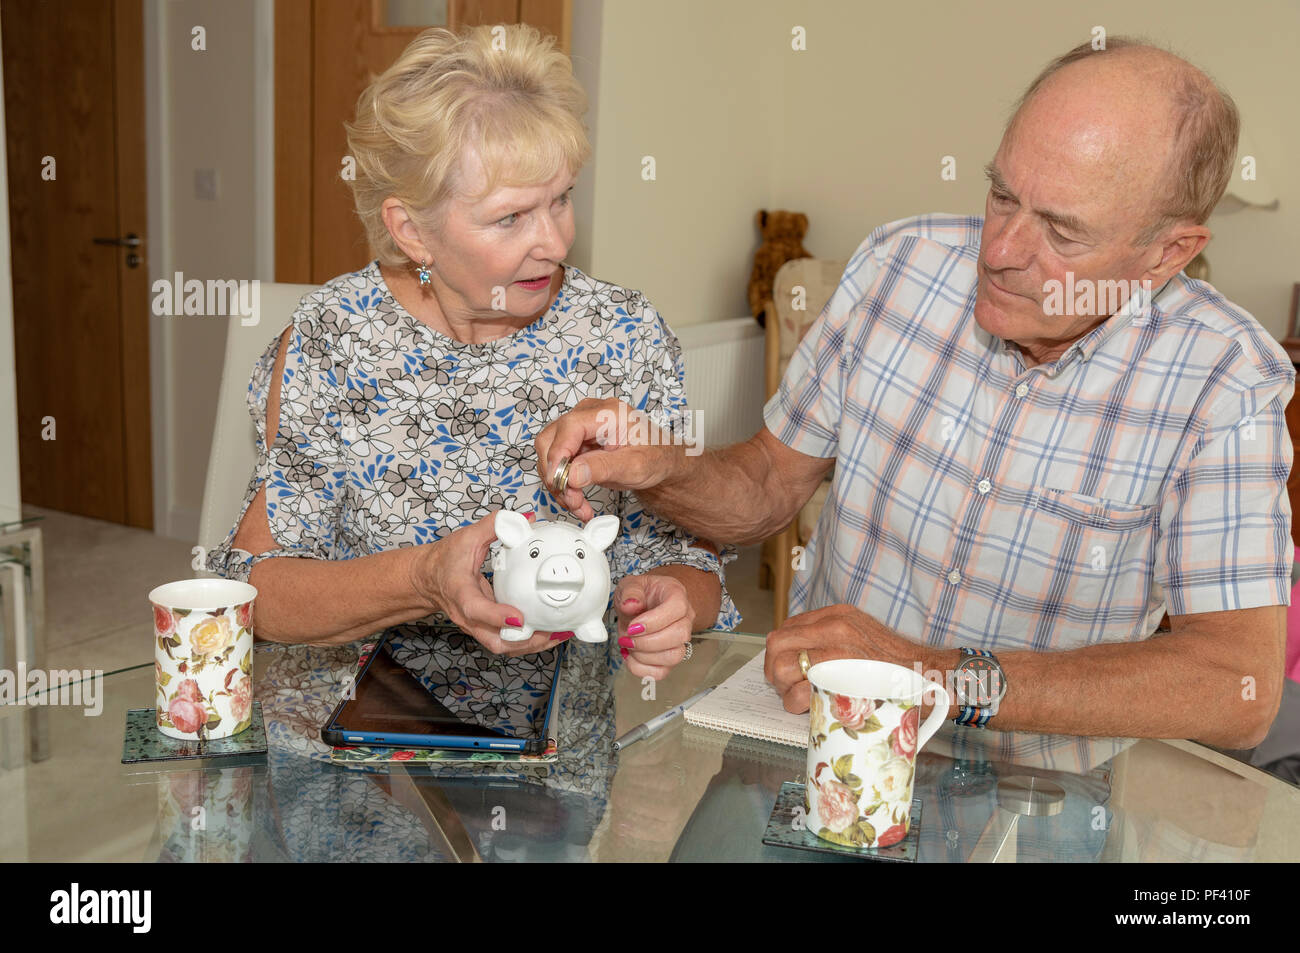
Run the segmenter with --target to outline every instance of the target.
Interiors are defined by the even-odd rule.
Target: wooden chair
[[[790,360],[803,336],[816,320],[838,284],[848,260],[805,258],[786,262],[775,276],[772,299],[766,304],[766,394],[769,399],[776,393]],[[827,496],[834,471],[825,479],[789,526],[764,542],[760,566],[759,584],[761,588],[773,587],[774,593],[774,625],[778,626],[788,617],[789,593],[794,574],[795,547],[807,545]]]

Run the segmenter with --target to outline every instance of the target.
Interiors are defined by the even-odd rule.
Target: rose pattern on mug
[[[823,824],[817,836],[848,847],[888,847],[902,840],[908,831],[919,709],[904,703],[892,703],[905,710],[899,724],[885,737],[868,749],[864,757],[874,769],[866,774],[877,781],[869,789],[854,771],[855,754],[849,753],[818,763],[805,791],[805,812],[813,813],[809,797],[817,797],[817,815]],[[811,698],[810,729],[817,745],[825,743],[836,730],[855,740],[880,732],[884,728],[876,713],[886,702],[831,693],[827,702],[822,692],[814,687]],[[827,726],[827,707],[833,721]],[[826,768],[833,777],[823,778]]]
[[[236,606],[204,610],[169,608],[153,603],[155,635],[157,648],[155,666],[158,693],[157,726],[176,736],[192,735],[199,740],[236,734],[250,726],[252,714],[252,620],[253,604],[251,600]]]

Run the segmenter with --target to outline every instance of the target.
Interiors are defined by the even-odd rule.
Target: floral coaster
[[[913,862],[917,860],[921,819],[921,801],[914,798],[911,803],[909,832],[903,840],[890,846],[881,848],[858,848],[838,845],[822,839],[804,826],[803,802],[805,785],[797,782],[783,782],[762,840],[765,845],[792,848],[869,860]]]
[[[205,741],[173,739],[164,735],[157,729],[155,709],[131,709],[127,712],[122,764],[134,764],[144,762],[213,758],[233,756],[265,755],[267,751],[266,731],[260,702],[252,702],[251,724],[243,731],[231,737]]]

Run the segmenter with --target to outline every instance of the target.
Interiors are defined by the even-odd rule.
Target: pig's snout
[[[565,553],[551,555],[543,560],[538,568],[536,580],[537,593],[546,602],[557,607],[566,605],[576,599],[584,584],[583,564],[572,555]]]

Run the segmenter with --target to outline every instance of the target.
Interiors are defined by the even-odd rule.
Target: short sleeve
[[[763,408],[766,428],[785,445],[807,456],[830,458],[837,456],[842,405],[845,354],[851,343],[847,338],[853,317],[879,271],[878,251],[869,238],[857,251],[821,314],[804,336],[792,357],[778,389]]]
[[[645,413],[659,426],[677,435],[691,436],[694,432],[685,392],[685,365],[680,344],[676,336],[657,312],[642,295],[634,292],[626,307],[634,321],[622,397],[630,406]]]
[[[334,352],[321,324],[309,308],[300,308],[293,317],[280,390],[279,422],[267,448],[266,408],[282,330],[270,343],[253,368],[246,403],[257,430],[257,461],[239,514],[225,541],[208,556],[208,569],[224,577],[246,581],[253,565],[266,558],[301,557],[325,560],[351,558],[340,538],[346,471],[338,408],[339,370],[330,356]],[[233,546],[233,540],[246,511],[262,485],[266,485],[267,522],[277,548],[255,555]]]
[[[629,303],[629,314],[641,317],[634,327],[622,397],[632,407],[645,413],[658,425],[676,436],[694,436],[697,432],[685,393],[685,366],[679,341],[661,317],[643,297],[636,295]],[[647,510],[634,493],[622,493],[620,513],[621,531],[611,548],[611,567],[614,584],[622,577],[666,565],[684,565],[718,576],[721,593],[720,610],[712,628],[734,630],[742,618],[727,590],[725,580],[725,565],[737,558],[734,546],[722,546],[718,556],[700,547],[698,538]]]
[[[1294,391],[1294,379],[1271,379],[1224,395],[1210,412],[1210,420],[1185,469],[1172,479],[1160,507],[1155,580],[1163,588],[1169,614],[1179,615],[1289,604],[1290,574],[1295,549],[1291,539],[1291,509],[1286,486],[1294,452],[1285,419],[1285,408]]]
[[[615,586],[624,576],[643,573],[649,569],[670,565],[682,565],[717,575],[720,587],[720,607],[717,619],[703,628],[733,630],[740,624],[741,616],[726,587],[725,565],[737,558],[734,546],[723,546],[718,556],[700,547],[697,538],[645,509],[634,493],[624,493],[620,519],[620,534],[611,547],[611,578]]]

